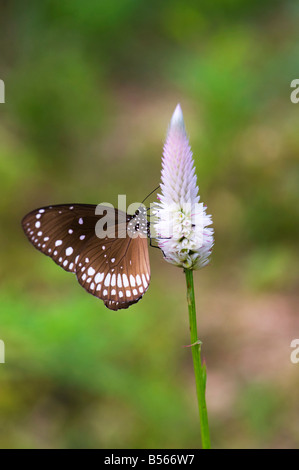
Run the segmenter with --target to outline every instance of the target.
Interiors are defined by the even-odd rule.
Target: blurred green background
[[[23,215],[38,206],[68,202],[95,203],[106,201],[117,204],[117,194],[126,194],[128,203],[141,200],[159,184],[162,148],[168,123],[177,102],[181,103],[195,159],[201,197],[214,219],[215,245],[210,265],[195,275],[199,333],[208,370],[207,398],[213,447],[222,448],[297,448],[299,443],[299,364],[290,363],[290,341],[299,337],[298,287],[299,191],[299,104],[290,103],[291,81],[299,76],[299,5],[296,1],[250,0],[180,1],[110,0],[34,1],[0,0],[0,77],[6,84],[6,104],[0,104],[0,239],[1,243],[0,336],[6,347],[6,364],[0,364],[0,448],[197,448],[200,444],[191,350],[182,346],[190,343],[184,276],[180,270],[164,262],[159,250],[150,249],[152,276],[150,289],[139,303],[126,310],[115,312],[107,310],[102,302],[84,292],[73,277],[30,246],[19,225]]]

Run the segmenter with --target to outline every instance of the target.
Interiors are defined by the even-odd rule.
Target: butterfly
[[[146,208],[142,204],[134,214],[130,215],[122,211],[104,206],[100,206],[85,204],[63,204],[39,208],[27,214],[22,220],[22,226],[26,236],[35,248],[51,258],[66,271],[75,273],[79,284],[88,292],[104,301],[105,306],[112,310],[124,309],[139,301],[148,289],[151,277],[147,239],[150,235]],[[102,233],[99,238],[97,231],[97,225],[105,221],[102,225]],[[102,209],[99,214],[97,207]]]

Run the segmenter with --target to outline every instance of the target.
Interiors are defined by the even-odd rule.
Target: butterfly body
[[[133,216],[109,207],[83,204],[63,204],[36,209],[25,216],[22,221],[22,227],[27,237],[34,247],[51,258],[66,271],[75,273],[79,284],[88,292],[104,301],[105,306],[110,309],[115,310],[126,308],[140,300],[148,288],[150,280],[150,268],[147,239],[149,228],[146,216],[146,209],[141,207]],[[96,229],[97,224],[105,221],[103,233],[98,234]],[[102,213],[97,213],[100,206]]]

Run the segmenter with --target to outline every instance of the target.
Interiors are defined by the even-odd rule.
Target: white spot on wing
[[[91,267],[89,267],[88,271],[88,275],[91,276],[93,276],[95,274],[95,270]]]
[[[109,286],[110,284],[110,280],[111,276],[110,273],[108,273],[105,279],[104,284],[105,286]]]
[[[104,277],[104,273],[97,273],[94,279],[96,283],[98,283],[102,281]]]
[[[56,240],[55,245],[55,246],[59,246],[62,245],[62,240]]]
[[[68,247],[68,249],[67,247],[65,251],[66,255],[66,256],[70,256],[73,252],[73,248],[72,247]]]
[[[128,279],[126,274],[124,274],[122,275],[123,279],[123,283],[124,287],[128,287],[129,285]]]
[[[144,287],[147,288],[148,282],[147,282],[144,274],[142,274],[142,278]]]

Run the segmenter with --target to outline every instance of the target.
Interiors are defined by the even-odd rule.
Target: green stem
[[[207,449],[211,448],[208,421],[207,409],[205,397],[206,373],[205,365],[202,365],[201,360],[201,343],[198,339],[197,334],[197,327],[195,303],[193,276],[193,270],[185,269],[187,288],[187,299],[188,305],[191,340],[191,346],[194,369],[196,386],[197,397],[201,430],[202,449]]]

